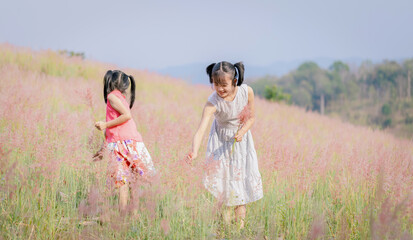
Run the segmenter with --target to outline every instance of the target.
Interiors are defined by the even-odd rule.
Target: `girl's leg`
[[[239,205],[234,208],[235,213],[236,221],[240,223],[240,229],[244,228],[246,213],[246,205]]]
[[[120,187],[119,190],[119,207],[122,212],[126,210],[126,208],[129,196],[129,188],[128,183],[126,183]]]

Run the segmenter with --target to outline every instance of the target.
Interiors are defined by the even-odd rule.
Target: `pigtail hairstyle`
[[[107,102],[107,98],[109,86],[112,79],[113,72],[110,70],[108,70],[105,75],[103,79],[104,86],[103,90],[104,100],[106,104]]]
[[[238,76],[236,76],[237,80],[237,86],[240,86],[242,83],[244,79],[244,70],[245,72],[244,64],[241,62],[237,62],[239,63],[235,63],[234,66],[236,69],[238,73]]]
[[[132,108],[135,98],[135,90],[136,86],[135,81],[133,77],[125,74],[124,72],[117,70],[108,70],[104,77],[104,87],[103,91],[105,103],[107,103],[107,98],[108,94],[115,90],[119,90],[123,95],[128,88],[130,84],[131,86],[131,91],[130,108]]]
[[[130,88],[131,93],[130,102],[130,109],[131,109],[134,103],[135,99],[135,87],[136,89],[135,81],[133,76],[129,75],[128,77],[129,77],[131,85],[131,90]]]
[[[210,81],[211,85],[213,83],[212,76],[212,71],[214,67],[216,64],[217,63],[213,63],[211,64],[206,68],[206,72],[209,76]]]

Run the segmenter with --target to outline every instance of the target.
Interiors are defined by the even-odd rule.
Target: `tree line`
[[[337,115],[352,122],[383,128],[393,128],[403,132],[413,133],[412,123],[413,119],[412,83],[413,73],[413,59],[408,59],[401,62],[387,60],[380,63],[374,64],[369,60],[356,67],[352,67],[341,61],[336,61],[326,69],[322,69],[314,62],[304,62],[296,69],[281,77],[267,76],[255,80],[251,84],[257,94],[271,101],[283,102],[300,106],[312,111],[316,111],[322,114],[330,114]]]

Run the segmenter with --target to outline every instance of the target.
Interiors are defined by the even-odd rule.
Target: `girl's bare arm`
[[[108,95],[108,100],[113,108],[118,112],[120,113],[120,116],[108,122],[104,122],[100,121],[95,123],[96,128],[100,130],[104,130],[104,129],[119,125],[131,119],[132,118],[131,116],[130,109],[129,109],[123,105],[120,99],[113,94],[109,94],[111,95]]]
[[[192,151],[190,155],[191,160],[196,158],[197,157],[199,148],[206,129],[210,120],[211,116],[215,113],[216,109],[214,105],[209,102],[207,102],[204,107],[200,124],[199,125],[198,129],[195,134],[193,140],[192,147]]]

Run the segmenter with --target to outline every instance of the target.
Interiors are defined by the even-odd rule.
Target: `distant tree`
[[[397,83],[396,82],[397,77],[402,74],[402,68],[397,62],[393,61],[386,61],[383,63],[378,65],[375,69],[374,74],[370,74],[368,81],[368,83],[373,85],[381,94],[381,95],[392,87],[396,87]]]
[[[358,70],[357,75],[356,77],[362,81],[366,81],[368,76],[373,72],[375,67],[371,60],[367,60],[362,62]]]
[[[276,83],[277,79],[275,76],[266,76],[259,78],[250,82],[249,84],[253,89],[255,94],[256,94],[260,96],[264,96],[266,86],[270,86]]]
[[[413,59],[407,59],[409,60],[405,60],[403,64],[403,68],[406,75],[406,84],[407,86],[406,91],[406,95],[407,99],[411,99],[412,90],[411,87],[412,83],[411,80],[413,77]]]
[[[391,109],[390,105],[386,103],[386,104],[383,105],[381,109],[382,114],[386,116],[389,116],[391,113]]]
[[[407,97],[410,101],[411,95],[411,75],[412,71],[410,70],[408,70],[407,85]]]
[[[405,119],[405,124],[412,124],[413,122],[413,117],[410,117],[410,115],[408,113]]]
[[[312,62],[305,62],[299,66],[296,72],[295,77],[296,82],[301,83],[299,82],[305,81],[309,82],[312,86],[313,90],[312,95],[313,102],[313,106],[319,106],[319,110],[321,114],[324,114],[324,110],[326,105],[326,100],[331,97],[333,92],[332,87],[331,81],[326,75],[325,71],[322,70],[316,63]]]
[[[299,66],[297,70],[294,75],[294,78],[297,83],[299,83],[303,81],[314,82],[315,75],[317,75],[321,70],[318,65],[314,62],[308,61],[310,62],[305,62]]]
[[[277,86],[283,88],[283,92],[284,91],[287,93],[291,93],[291,90],[295,88],[296,88],[296,84],[294,78],[294,74],[292,73],[290,73],[283,76],[276,82]]]
[[[397,75],[396,81],[395,79],[398,91],[398,95],[399,99],[402,99],[404,95],[405,83],[406,82],[404,77],[402,76],[404,75],[399,75],[398,77]],[[409,84],[406,84],[406,88],[407,86]]]
[[[388,118],[384,120],[382,124],[382,127],[385,128],[391,127],[392,123],[392,119],[390,118]]]
[[[277,87],[282,89],[283,93],[291,95],[290,102],[302,107],[311,108],[313,107],[312,98],[313,86],[308,80],[304,79],[300,82],[296,77],[296,71],[295,71],[281,77],[276,83]]]
[[[308,93],[310,93],[310,98],[313,96],[311,96],[314,91],[314,87],[311,82],[307,81],[304,81],[300,82],[300,83],[298,87],[300,89],[302,89]]]
[[[345,92],[345,87],[344,82],[348,82],[350,74],[349,71],[349,66],[346,64],[340,61],[335,61],[329,68],[328,77],[330,78],[332,90],[333,92],[332,99],[336,99]]]
[[[79,52],[64,50],[59,50],[58,52],[62,55],[64,55],[70,57],[80,57],[81,59],[85,59],[85,53],[83,52]]]
[[[349,66],[341,61],[335,61],[329,68],[330,71],[335,72],[348,72],[349,70]]]
[[[275,84],[271,86],[266,86],[265,91],[265,98],[272,101],[279,102],[284,101],[282,102],[290,103],[291,101],[291,95],[284,93],[283,93],[282,89],[278,87]]]
[[[296,104],[299,106],[311,109],[313,108],[312,95],[304,88],[294,88],[291,93],[291,95],[292,103]]]
[[[362,99],[363,98],[369,98],[370,96],[370,92],[371,92],[369,87],[370,85],[369,80],[371,77],[371,75],[375,74],[374,68],[375,68],[374,64],[369,60],[365,60],[367,61],[363,61],[358,70],[356,74],[357,84],[359,85]]]
[[[411,75],[412,71],[410,70],[408,70],[407,85],[407,97],[410,101],[411,95]]]
[[[344,83],[345,87],[344,86],[345,92],[344,94],[347,98],[352,99],[356,99],[360,98],[360,94],[361,89],[359,85],[355,80],[349,80]],[[362,84],[361,82],[360,84]]]
[[[320,72],[316,77],[314,80],[315,80],[315,90],[314,95],[320,97],[320,113],[324,115],[326,103],[327,98],[331,98],[333,94],[333,90],[331,82],[324,72]]]

